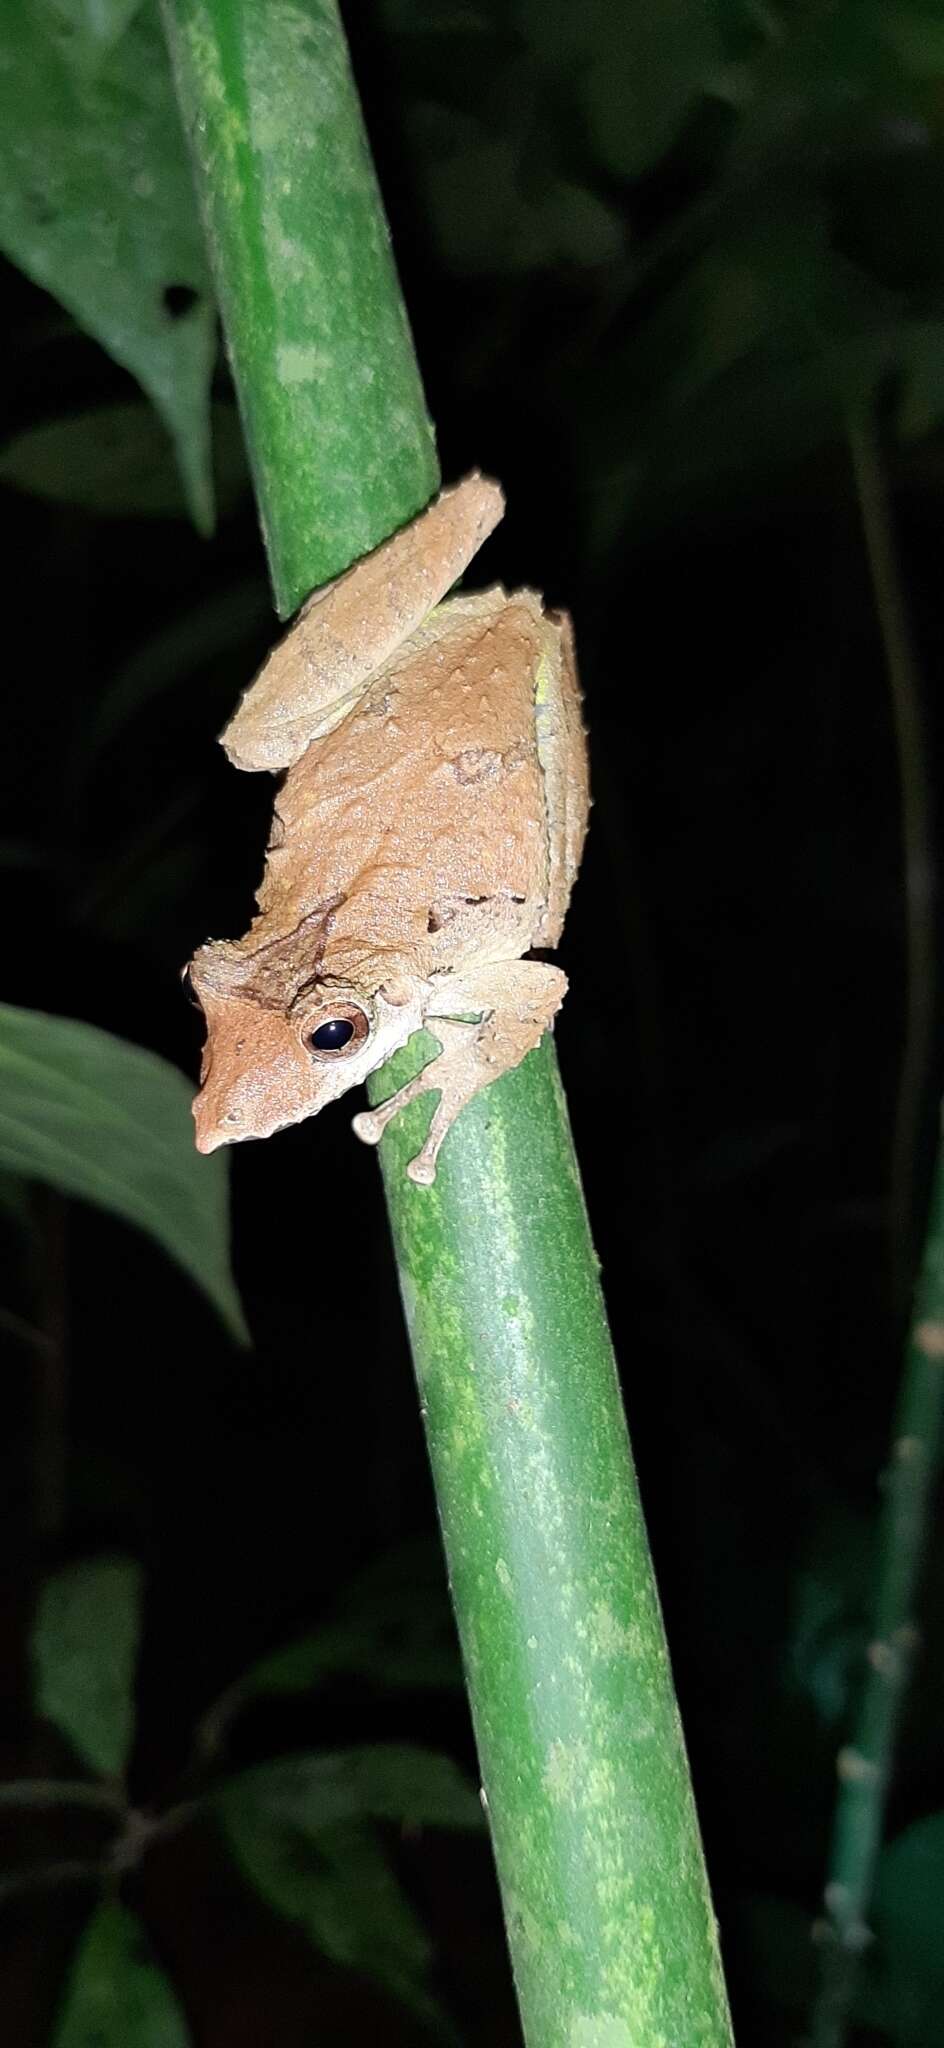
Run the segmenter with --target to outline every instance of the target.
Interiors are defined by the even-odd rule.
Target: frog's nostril
[[[195,1138],[196,1148],[200,1153],[205,1155],[213,1152],[226,1142],[226,1137],[218,1128],[212,1127],[201,1129],[198,1124]]]
[[[215,1100],[203,1089],[194,1101],[193,1112],[196,1129],[196,1146],[201,1153],[208,1153],[242,1135],[246,1118],[238,1108],[220,1109],[218,1094]]]

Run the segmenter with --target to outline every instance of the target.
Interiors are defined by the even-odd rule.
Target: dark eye
[[[313,1049],[322,1052],[332,1052],[342,1050],[354,1036],[354,1025],[348,1017],[331,1018],[321,1025],[311,1034],[309,1042]]]
[[[306,1036],[305,1042],[309,1050],[315,1057],[327,1060],[345,1057],[365,1041],[369,1033],[369,1022],[366,1013],[356,1003],[338,1002],[318,1021],[313,1023]]]

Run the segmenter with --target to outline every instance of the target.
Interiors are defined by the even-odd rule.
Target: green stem
[[[420,510],[436,488],[438,476],[434,442],[343,35],[331,0],[312,0],[290,7],[260,0],[164,0],[182,114],[197,161],[199,194],[278,610],[285,617],[308,595]]]
[[[417,1103],[390,1127],[382,1145],[383,1170],[459,1628],[526,2040],[543,2048],[627,2048],[674,2039],[689,2046],[730,2042],[725,1998],[678,1714],[593,1251],[554,1052],[547,1042],[463,1112],[461,1143],[446,1144],[433,1190],[415,1190],[403,1171],[422,1133],[425,1111]],[[418,1060],[408,1047],[370,1091],[379,1100],[406,1079]]]
[[[528,2048],[726,2048],[731,2034],[693,1800],[597,1274],[553,1050],[548,1042],[465,1111],[446,1143],[435,1189],[410,1187],[402,1169],[430,1106],[417,1105],[389,1131],[382,1148],[384,1175],[463,1648]],[[251,0],[164,0],[181,101],[191,135],[231,356],[250,433],[275,587],[291,602],[405,522],[436,485],[423,400],[333,0],[285,9]],[[414,1044],[376,1084],[394,1088],[422,1050]]]
[[[905,1319],[916,1255],[914,1217],[917,1144],[931,1055],[935,998],[935,968],[931,897],[934,872],[928,777],[926,773],[920,684],[908,621],[885,478],[873,415],[865,410],[849,421],[848,438],[876,609],[884,650],[899,773],[906,949],[905,1031],[890,1164],[889,1219],[894,1303]]]
[[[870,1938],[867,1920],[873,1892],[902,1705],[918,1641],[915,1608],[927,1539],[933,1484],[940,1456],[944,1402],[944,1142],[938,1156],[930,1217],[885,1484],[878,1543],[878,1570],[865,1671],[852,1739],[838,1759],[839,1789],[825,1905],[829,1938],[813,2037],[816,2048],[841,2048],[850,2026],[859,1959]]]

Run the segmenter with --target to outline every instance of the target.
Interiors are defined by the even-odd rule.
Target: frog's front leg
[[[425,1023],[441,1045],[441,1052],[411,1081],[378,1108],[357,1115],[352,1127],[364,1142],[377,1143],[391,1118],[424,1092],[440,1091],[423,1148],[406,1169],[409,1178],[420,1185],[430,1185],[435,1180],[437,1155],[447,1132],[465,1104],[504,1073],[515,1067],[537,1044],[559,1008],[567,988],[566,975],[559,969],[535,961],[512,961],[449,977],[449,1010],[479,1014],[478,1022],[461,1022],[453,1015],[438,1017],[430,1011]]]

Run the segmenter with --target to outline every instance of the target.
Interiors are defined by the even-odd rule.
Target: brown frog
[[[428,1090],[440,1093],[425,1142],[406,1171],[420,1185],[433,1182],[441,1142],[464,1104],[533,1049],[563,1001],[567,979],[558,967],[524,955],[556,946],[581,853],[589,804],[586,754],[569,620],[545,612],[535,593],[494,588],[441,601],[504,512],[499,485],[474,473],[333,583],[313,594],[244,697],[221,742],[240,769],[289,770],[277,798],[257,914],[245,938],[202,945],[188,971],[208,1023],[200,1090],[194,1108],[199,1149],[266,1135],[312,1115],[370,1074],[424,1025],[442,1048],[420,1074],[380,1107],[354,1117],[356,1134],[374,1144],[398,1109]]]

